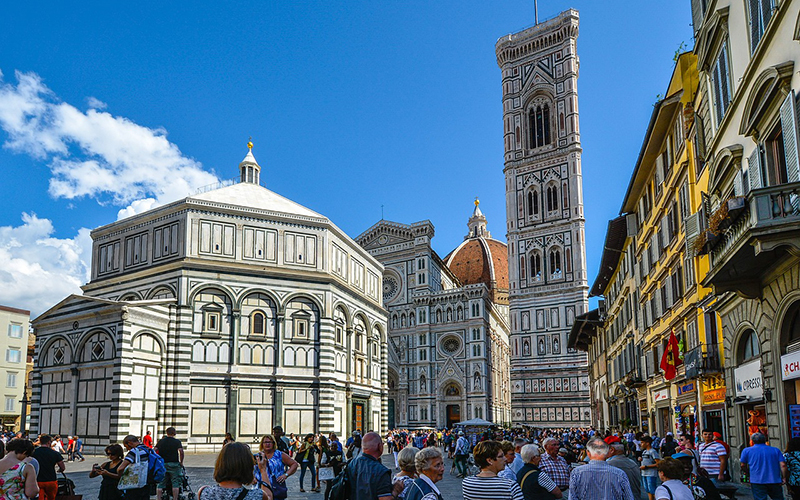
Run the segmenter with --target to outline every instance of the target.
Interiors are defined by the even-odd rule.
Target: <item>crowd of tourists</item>
[[[300,493],[325,491],[325,500],[446,500],[437,484],[443,479],[448,459],[452,474],[461,477],[461,496],[466,500],[614,499],[627,500],[660,500],[719,499],[730,490],[730,447],[716,432],[703,432],[699,444],[689,435],[659,437],[636,432],[599,432],[593,429],[486,430],[478,433],[461,430],[393,430],[384,435],[355,432],[342,443],[336,434],[286,435],[279,425],[253,445],[238,442],[228,433],[213,469],[215,484],[198,489],[199,500],[282,500],[288,497],[287,478],[299,472]],[[181,488],[186,486],[183,446],[172,427],[155,443],[150,431],[140,438],[132,435],[104,448],[107,460],[93,465],[89,476],[102,478],[98,500],[148,500],[153,492],[160,498],[181,499]],[[4,500],[56,500],[59,487],[56,473],[65,471],[65,460],[84,460],[81,438],[41,435],[32,441],[22,434],[0,436],[0,496]],[[754,499],[782,499],[784,484],[794,499],[800,500],[800,438],[792,438],[785,453],[768,444],[766,436],[757,432],[740,455],[741,472],[747,475]],[[383,466],[383,454],[390,454],[389,467]]]

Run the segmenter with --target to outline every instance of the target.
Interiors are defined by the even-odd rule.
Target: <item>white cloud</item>
[[[105,104],[92,97],[86,99],[92,108],[84,112],[69,104],[60,101],[35,73],[16,72],[17,85],[6,83],[0,72],[0,126],[9,136],[4,146],[11,150],[48,160],[52,174],[49,191],[53,197],[70,199],[88,197],[126,207],[119,214],[132,215],[146,209],[192,194],[196,188],[217,182],[217,177],[203,169],[200,163],[183,155],[177,146],[167,140],[165,130],[145,127],[123,117],[115,116],[103,110]]]
[[[107,108],[107,104],[104,102],[92,96],[90,96],[86,98],[87,104],[90,108],[103,110]]]
[[[0,260],[3,264],[0,274],[0,304],[31,310],[32,317],[37,316],[70,294],[74,293],[81,294],[80,286],[90,279],[91,243],[90,230],[82,227],[73,239],[61,239],[53,237],[54,230],[52,222],[32,214],[22,213],[23,224],[19,226],[0,226]]]

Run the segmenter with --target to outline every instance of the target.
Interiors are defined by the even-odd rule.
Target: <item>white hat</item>
[[[673,433],[672,432],[668,432],[667,431],[666,436],[673,436]]]

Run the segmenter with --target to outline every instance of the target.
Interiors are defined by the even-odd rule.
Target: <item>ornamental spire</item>
[[[247,154],[239,165],[240,173],[240,182],[247,183],[260,184],[260,172],[261,168],[258,164],[252,152],[253,144],[252,137],[250,137],[247,144],[248,150]]]
[[[486,238],[492,238],[487,228],[487,220],[479,208],[480,202],[478,197],[476,197],[474,203],[475,207],[472,215],[468,221],[469,234],[464,239],[468,239],[481,237]]]

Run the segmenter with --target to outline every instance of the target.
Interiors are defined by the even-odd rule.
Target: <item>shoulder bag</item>
[[[276,474],[273,471],[271,460],[267,461],[268,470],[270,477],[270,482],[273,494],[274,500],[281,500],[287,498],[288,494],[288,489],[285,482],[280,482],[276,479],[282,474]],[[272,478],[276,478],[273,483]],[[281,452],[276,451],[277,454]],[[278,456],[280,457],[282,461],[282,457]]]
[[[147,486],[148,482],[148,478],[149,460],[142,460],[142,452],[135,448],[131,450],[135,456],[135,462],[130,464],[124,469],[119,481],[118,486],[118,490],[124,490],[140,488]]]

